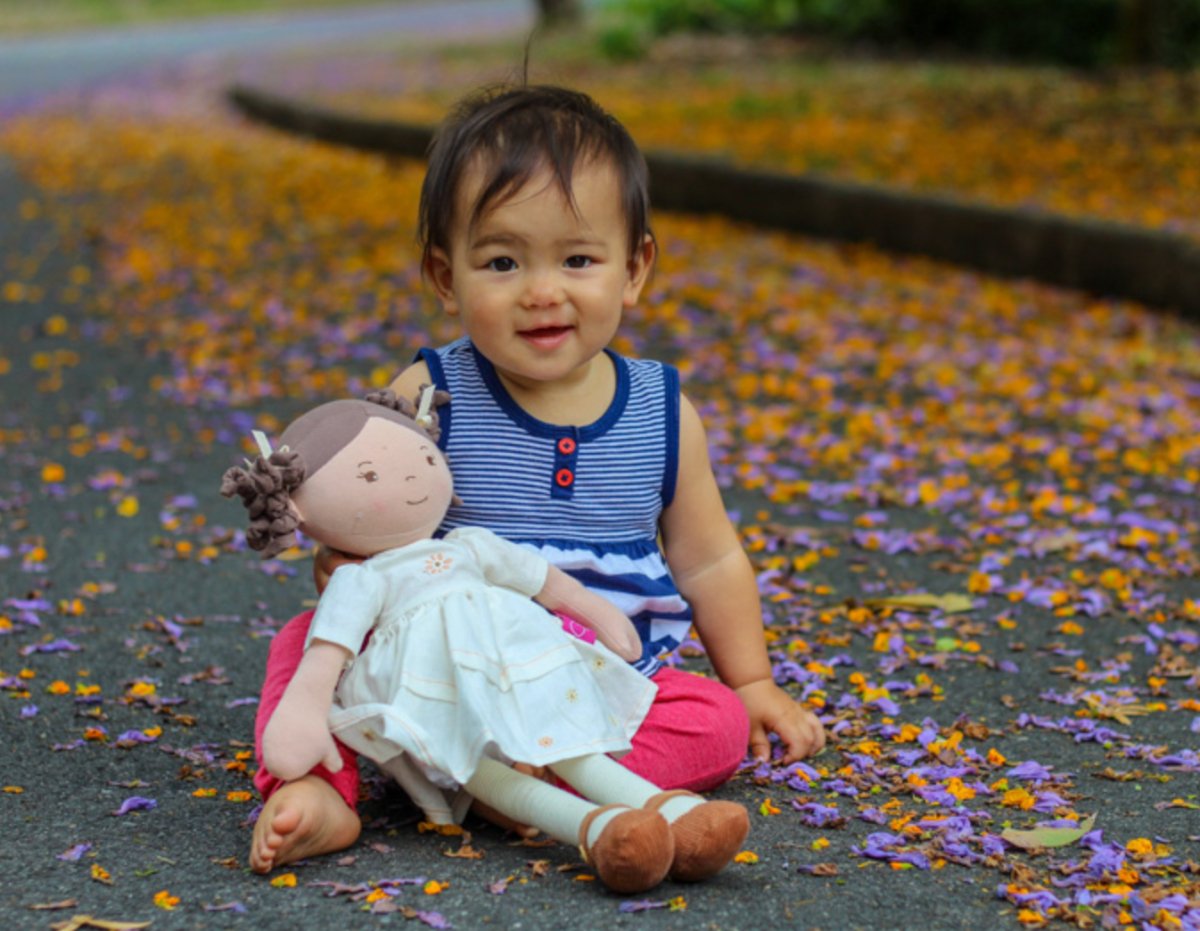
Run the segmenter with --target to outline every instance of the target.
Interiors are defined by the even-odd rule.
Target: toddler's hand
[[[323,592],[335,570],[342,565],[363,562],[362,558],[350,555],[344,552],[327,547],[323,544],[318,546],[313,563],[313,577],[318,594]]]
[[[816,754],[824,748],[826,739],[824,729],[815,714],[794,700],[769,678],[741,686],[734,690],[748,711],[751,726],[749,744],[750,753],[756,759],[765,761],[770,759],[769,732],[777,733],[785,748],[784,763],[791,763]]]

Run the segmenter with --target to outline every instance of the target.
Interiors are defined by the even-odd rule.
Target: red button
[[[565,488],[570,486],[574,480],[574,473],[570,470],[565,468],[560,470],[556,474],[556,481],[559,486]]]
[[[570,455],[574,453],[576,449],[576,443],[571,437],[563,437],[558,442],[557,447],[559,452],[564,455]]]

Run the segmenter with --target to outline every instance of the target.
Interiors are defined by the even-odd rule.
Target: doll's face
[[[315,540],[345,552],[367,556],[430,537],[444,516],[453,495],[451,473],[435,442],[423,434],[379,417],[371,417],[358,436],[304,482],[291,498],[301,516],[301,529]]]

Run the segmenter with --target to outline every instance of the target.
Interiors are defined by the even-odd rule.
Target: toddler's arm
[[[416,396],[424,385],[431,384],[434,380],[425,361],[418,360],[407,367],[394,380],[388,387],[400,398],[411,398]]]
[[[750,751],[756,758],[769,758],[769,732],[777,733],[786,747],[785,761],[792,762],[819,751],[824,746],[825,734],[817,718],[775,684],[763,634],[762,611],[755,574],[726,511],[709,461],[705,431],[694,408],[685,396],[681,400],[679,467],[676,495],[661,520],[665,556],[678,587],[693,609],[694,624],[718,677],[739,695],[751,719]]]
[[[548,568],[546,583],[535,599],[550,611],[563,613],[577,620],[595,632],[599,641],[627,661],[633,662],[641,657],[643,650],[642,642],[628,617],[604,597],[589,590],[576,580],[551,564]]]
[[[314,555],[313,568],[313,579],[318,595],[324,591],[336,569],[343,565],[361,563],[363,559],[329,547],[319,544]]]
[[[321,763],[332,773],[342,769],[342,759],[327,725],[333,694],[341,671],[351,653],[342,646],[321,640],[313,640],[264,731],[262,751],[264,765],[276,776],[288,781],[302,777]]]

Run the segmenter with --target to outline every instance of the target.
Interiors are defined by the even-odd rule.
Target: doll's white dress
[[[502,539],[486,529],[473,527],[376,555],[360,564],[338,567],[321,597],[308,638],[331,641],[356,654],[368,631],[374,629],[368,644],[347,666],[337,688],[329,726],[336,737],[395,776],[431,820],[442,823],[460,820],[468,800],[454,794],[474,773],[482,756],[541,765],[593,753],[623,753],[650,707],[657,687],[601,644],[589,644],[564,632],[558,619],[530,599],[544,587],[548,564],[536,553]]]

